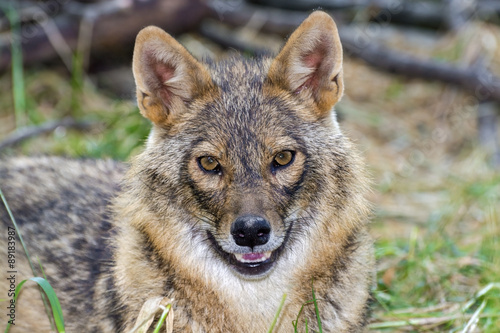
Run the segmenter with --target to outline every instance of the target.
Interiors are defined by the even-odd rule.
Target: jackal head
[[[175,230],[172,225],[184,224],[193,235],[192,242],[203,242],[207,249],[242,278],[261,278],[267,275],[289,248],[293,251],[294,237],[307,230],[324,210],[341,212],[349,197],[350,165],[348,159],[348,148],[338,128],[332,108],[343,94],[342,50],[336,26],[333,20],[324,12],[315,12],[309,16],[291,36],[276,58],[247,59],[234,57],[217,63],[197,61],[167,33],[156,27],[147,27],[138,34],[134,54],[133,69],[137,87],[137,99],[140,110],[154,125],[145,150],[135,171],[142,182],[142,200],[159,218],[159,222],[170,226],[149,231],[151,238],[177,236],[161,234]],[[146,232],[153,227],[142,225]]]

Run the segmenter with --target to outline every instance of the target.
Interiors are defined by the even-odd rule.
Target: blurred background
[[[197,58],[221,59],[236,51],[248,56],[278,52],[287,37],[312,10],[320,8],[331,14],[337,22],[344,48],[345,96],[336,108],[343,130],[355,141],[366,158],[374,189],[370,196],[374,208],[371,229],[376,241],[378,268],[370,330],[377,332],[500,332],[500,86],[500,1],[490,0],[252,0],[18,0],[12,1],[0,0],[0,156],[45,154],[126,160],[140,150],[151,125],[140,116],[134,100],[135,93],[130,64],[135,36],[143,26],[158,25],[177,38]]]

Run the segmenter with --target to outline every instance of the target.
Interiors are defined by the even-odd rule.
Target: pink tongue
[[[263,253],[246,253],[248,254],[244,254],[242,258],[245,260],[250,260],[252,261],[260,259],[265,256],[264,255]]]

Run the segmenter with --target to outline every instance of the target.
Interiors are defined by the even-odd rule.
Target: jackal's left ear
[[[342,48],[336,25],[331,17],[324,12],[316,11],[309,16],[292,34],[280,53],[273,61],[270,67],[268,77],[269,82],[293,93],[307,95],[314,99],[317,108],[316,112],[318,117],[326,116],[340,99],[343,93],[342,60]]]
[[[186,104],[196,96],[205,93],[212,85],[210,76],[205,66],[196,60],[186,49],[167,33],[158,27],[150,26],[140,31],[136,39],[133,60],[133,72],[137,88],[137,101],[142,114],[156,124],[165,127],[171,125],[182,113],[187,111]]]

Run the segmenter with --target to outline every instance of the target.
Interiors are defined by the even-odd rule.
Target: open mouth
[[[263,262],[267,260],[271,257],[272,251],[267,251],[269,252],[259,253],[254,253],[254,252],[242,254],[234,254],[235,257],[238,262],[243,263],[248,263],[250,264]]]
[[[229,262],[232,267],[238,272],[243,275],[256,276],[264,274],[268,271],[273,267],[278,255],[279,248],[272,252],[256,253],[254,252],[242,254],[231,254],[229,255],[231,259]]]
[[[282,244],[275,251],[239,253],[232,254],[223,250],[210,232],[207,232],[209,238],[213,246],[221,257],[236,271],[242,275],[256,277],[264,274],[270,270],[274,265],[280,254],[288,238],[288,233],[286,236]]]

